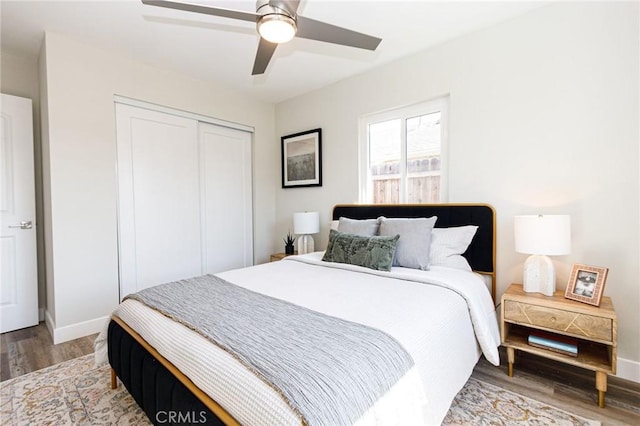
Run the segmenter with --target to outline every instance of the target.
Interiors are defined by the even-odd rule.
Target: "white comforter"
[[[497,365],[500,340],[494,305],[483,281],[474,273],[454,269],[434,267],[430,272],[394,267],[391,272],[379,272],[355,266],[321,262],[322,252],[289,257],[282,261],[217,274],[223,279],[251,290],[282,299],[326,314],[378,328],[394,337],[413,357],[416,365],[395,387],[359,420],[358,425],[440,424],[454,397],[468,379],[482,351],[490,362]],[[243,367],[229,355],[196,333],[133,300],[126,300],[113,313],[120,317],[243,425],[300,425],[300,420],[274,390]],[[106,362],[106,330],[96,340],[96,362]]]

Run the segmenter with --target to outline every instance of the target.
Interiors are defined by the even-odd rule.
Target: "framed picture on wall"
[[[579,264],[573,264],[568,285],[565,292],[565,298],[574,300],[592,305],[599,306],[601,301],[608,271],[607,268],[591,266]]]
[[[320,128],[281,137],[282,167],[282,188],[301,187],[322,186],[322,166],[321,143],[321,129]]]

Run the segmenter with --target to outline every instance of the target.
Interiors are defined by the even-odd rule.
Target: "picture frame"
[[[585,303],[596,306],[600,305],[608,272],[608,268],[592,266],[580,264],[573,264],[568,285],[565,292],[565,298]]]
[[[281,137],[282,184],[282,188],[322,186],[322,132],[320,128],[297,133]]]

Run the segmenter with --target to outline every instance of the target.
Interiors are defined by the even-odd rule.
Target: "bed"
[[[336,205],[332,214],[340,232],[332,231],[328,251],[289,257],[281,261],[230,271],[189,281],[180,300],[187,300],[190,307],[204,297],[194,290],[206,292],[212,279],[229,290],[232,300],[256,297],[262,305],[268,298],[268,321],[258,316],[261,309],[233,306],[234,314],[241,315],[227,325],[235,330],[212,344],[212,336],[194,328],[188,320],[174,318],[170,307],[150,309],[146,299],[127,299],[116,309],[106,329],[96,340],[96,362],[107,357],[112,369],[112,386],[116,387],[118,377],[153,423],[260,424],[439,424],[483,352],[489,361],[497,365],[500,340],[495,313],[495,214],[491,206],[482,204],[434,205]],[[369,244],[395,240],[394,265],[386,272],[355,263],[330,261],[340,238],[364,239]],[[269,324],[287,332],[274,337],[284,349],[252,364],[245,358],[244,348],[237,353],[229,350],[239,335],[253,335],[251,342],[263,340],[263,336],[250,330],[250,322],[261,322],[265,335]],[[422,226],[425,219],[437,216],[430,243],[444,253],[430,252],[432,264],[425,268],[406,265],[417,250],[408,244],[415,232],[391,236],[405,225]],[[331,371],[321,370],[324,357],[333,362],[346,389],[331,394]],[[356,236],[347,231],[378,221],[375,236]],[[346,345],[341,339],[323,356],[309,353],[333,338],[351,338]],[[446,237],[470,227],[474,231],[467,245]],[[353,390],[362,388],[367,394],[352,407],[344,407],[344,401],[354,401]],[[299,364],[308,359],[318,371],[298,373]],[[175,283],[161,287],[166,300],[177,294]],[[373,371],[397,372],[394,377],[371,378]],[[286,314],[273,314],[272,305],[281,306]],[[297,328],[299,323],[311,324],[312,331]],[[247,351],[270,352],[260,347]],[[401,254],[410,256],[402,261]]]

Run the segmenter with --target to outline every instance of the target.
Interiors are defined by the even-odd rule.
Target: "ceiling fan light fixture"
[[[286,15],[277,13],[263,15],[258,22],[257,27],[260,36],[266,40],[273,43],[284,43],[289,41],[294,38],[297,28],[295,20]]]

